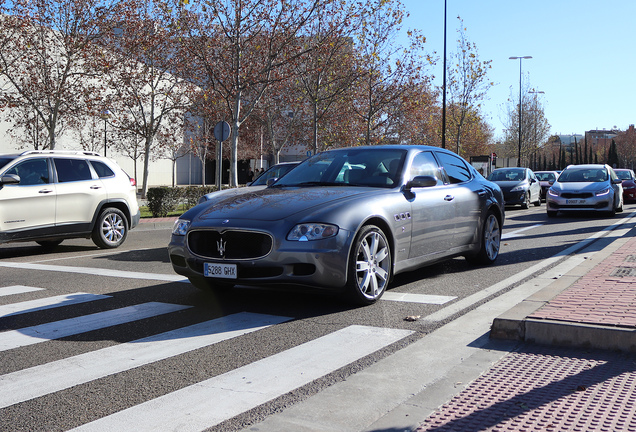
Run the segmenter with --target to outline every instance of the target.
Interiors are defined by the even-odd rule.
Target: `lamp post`
[[[514,60],[519,59],[519,87],[520,85],[519,92],[519,131],[518,154],[518,161],[517,166],[520,167],[521,165],[521,155],[522,133],[522,59],[531,59],[533,56],[513,56],[508,59]]]
[[[444,0],[444,30],[443,53],[443,94],[442,127],[442,148],[446,148],[445,136],[446,134],[446,73],[446,33],[447,11],[447,2],[448,1]]]

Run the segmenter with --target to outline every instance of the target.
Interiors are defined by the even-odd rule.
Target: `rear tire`
[[[391,278],[392,265],[391,252],[388,240],[380,228],[372,225],[363,226],[357,235],[350,256],[347,283],[348,294],[355,303],[361,305],[371,305],[381,298],[386,289]]]
[[[110,207],[104,209],[100,214],[93,229],[92,238],[93,242],[99,247],[104,249],[117,248],[125,241],[128,233],[128,222],[123,212],[116,208]]]
[[[472,263],[489,265],[494,263],[499,254],[501,241],[501,231],[499,221],[493,212],[489,212],[485,220],[480,233],[480,248],[478,253],[466,257],[467,260]]]

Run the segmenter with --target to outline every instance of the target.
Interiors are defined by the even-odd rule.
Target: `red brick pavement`
[[[628,241],[610,256],[601,262],[571,286],[534,313],[529,316],[535,319],[547,319],[600,325],[632,328],[636,327],[636,236]]]

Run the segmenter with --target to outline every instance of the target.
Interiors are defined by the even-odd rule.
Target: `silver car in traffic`
[[[547,215],[551,217],[556,216],[558,212],[569,212],[594,211],[603,212],[611,216],[618,212],[623,212],[623,193],[620,179],[609,165],[590,164],[588,165],[570,165],[562,172],[546,193]]]
[[[173,269],[201,289],[221,289],[240,284],[310,286],[347,293],[357,304],[371,304],[380,298],[394,275],[456,256],[464,256],[469,260],[487,264],[494,262],[499,254],[501,231],[504,221],[504,206],[502,192],[498,186],[486,180],[462,158],[447,150],[425,146],[368,146],[325,151],[309,158],[276,182],[265,189],[199,204],[182,215],[174,226],[168,249]]]

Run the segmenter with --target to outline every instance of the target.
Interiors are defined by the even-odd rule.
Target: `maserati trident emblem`
[[[221,240],[217,241],[217,249],[222,258],[223,257],[226,247],[226,241],[222,240],[224,239],[219,239]]]

